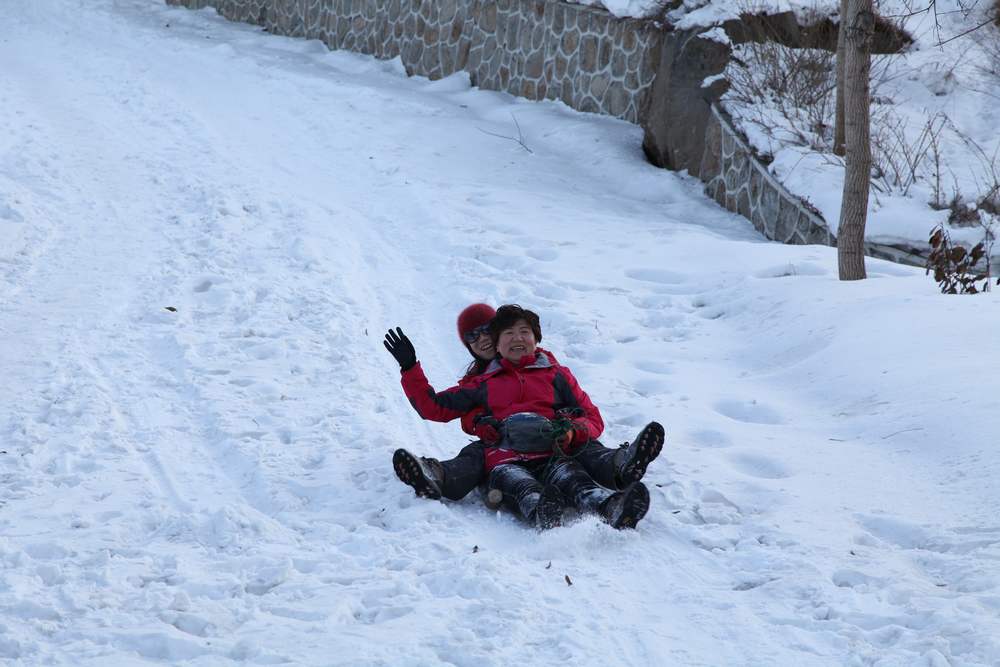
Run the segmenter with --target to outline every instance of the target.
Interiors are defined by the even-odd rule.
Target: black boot
[[[565,503],[562,493],[554,486],[549,485],[544,487],[540,494],[531,518],[536,528],[540,530],[546,530],[557,527],[561,524]]]
[[[440,463],[435,459],[431,458],[417,457],[404,449],[397,449],[393,456],[393,467],[400,480],[414,488],[416,495],[432,499],[439,499],[441,495],[441,486],[443,482],[443,473]]]
[[[619,488],[624,488],[641,480],[645,473],[648,466],[660,453],[664,443],[665,435],[663,427],[658,423],[654,421],[645,426],[631,443],[618,450],[615,455]]]
[[[642,482],[636,482],[623,490],[615,493],[601,504],[599,512],[606,522],[616,529],[633,528],[645,515],[649,507],[650,499],[648,490]]]

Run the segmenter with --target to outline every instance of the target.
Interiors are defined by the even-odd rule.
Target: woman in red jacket
[[[400,480],[412,487],[418,496],[436,499],[443,497],[457,501],[487,481],[483,447],[499,443],[500,435],[497,421],[488,418],[476,421],[485,411],[479,408],[461,417],[463,431],[478,438],[464,447],[455,458],[443,460],[417,456],[405,449],[397,449],[393,456],[393,467]],[[605,448],[599,440],[592,438],[574,457],[600,485],[615,490],[621,490],[642,478],[648,465],[660,452],[663,442],[662,428],[654,422],[648,425],[634,440],[614,449]],[[457,318],[458,337],[473,358],[459,384],[473,385],[495,357],[495,348],[488,329],[496,311],[487,304],[477,303],[464,308]],[[404,371],[417,364],[413,346],[401,331],[388,333],[385,345],[398,358]],[[544,351],[552,363],[559,363],[550,352]]]
[[[574,456],[603,432],[603,421],[599,412],[568,369],[554,361],[554,357],[537,347],[542,335],[537,314],[513,305],[501,307],[490,325],[490,333],[499,355],[481,375],[471,382],[435,393],[415,360],[402,374],[403,387],[414,408],[426,419],[446,422],[478,411],[478,426],[501,424],[500,441],[484,448],[490,488],[501,490],[506,501],[525,518],[544,529],[559,524],[566,503],[580,510],[597,512],[616,528],[634,527],[648,509],[649,492],[641,482],[633,481],[618,493],[598,485]],[[662,445],[663,429],[654,422],[641,432],[635,447],[648,453],[639,476]],[[539,417],[566,430],[554,434],[536,421]],[[395,355],[393,341],[388,336],[386,346]]]

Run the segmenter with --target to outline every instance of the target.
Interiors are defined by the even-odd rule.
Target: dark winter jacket
[[[428,420],[446,422],[478,410],[499,420],[520,412],[532,412],[547,418],[555,418],[560,410],[570,409],[581,415],[573,420],[575,428],[583,435],[574,437],[570,447],[574,449],[581,447],[590,439],[597,439],[603,431],[603,421],[599,411],[579,385],[569,369],[559,364],[552,355],[539,348],[534,358],[527,358],[517,365],[502,359],[494,360],[483,374],[441,392],[436,392],[428,382],[419,363],[402,374],[401,382],[408,399],[421,417]],[[517,452],[497,446],[486,447],[486,465],[487,471],[504,462],[545,458],[551,453]]]

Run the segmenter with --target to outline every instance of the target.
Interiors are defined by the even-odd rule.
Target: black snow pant
[[[531,520],[541,492],[545,486],[553,485],[561,492],[568,506],[574,507],[582,512],[598,512],[602,503],[614,493],[610,490],[598,485],[576,459],[562,457],[525,462],[514,462],[499,465],[492,470],[489,477],[489,488],[501,490],[505,504],[525,519]]]
[[[577,452],[573,454],[573,458],[580,463],[584,470],[600,485],[610,489],[617,490],[621,488],[617,473],[618,467],[616,460],[616,454],[620,448],[609,449],[596,440],[591,440]]]
[[[485,469],[484,444],[478,441],[469,444],[461,450],[457,456],[451,459],[440,461],[443,472],[443,481],[440,486],[442,495],[450,500],[460,500],[486,480]]]

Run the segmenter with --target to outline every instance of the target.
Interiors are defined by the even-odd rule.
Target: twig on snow
[[[496,137],[513,141],[517,143],[530,154],[534,152],[527,146],[524,135],[516,118],[512,112],[511,116],[514,122],[518,134],[517,138],[491,132],[478,127],[477,129],[485,134]]]

